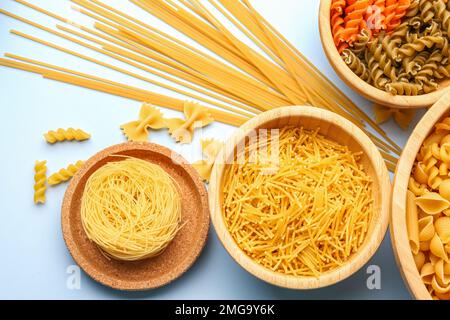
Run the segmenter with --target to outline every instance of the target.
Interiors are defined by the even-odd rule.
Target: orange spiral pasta
[[[333,0],[332,4],[331,5],[331,23],[333,38],[335,45],[339,48],[341,44],[344,40],[342,31],[344,30],[344,21],[343,16],[344,8],[346,4],[345,0]]]
[[[345,39],[348,43],[352,43],[356,38],[360,30],[366,26],[366,21],[365,23],[364,17],[368,9],[370,4],[370,0],[352,0],[347,2],[349,4],[345,9],[345,13],[346,15],[344,19],[345,23],[345,29],[343,33]]]
[[[383,29],[385,29],[385,17],[384,13],[385,7],[385,0],[374,0],[370,7],[369,8],[368,13],[366,16],[366,20],[369,26],[373,33],[376,33]]]
[[[401,24],[401,20],[405,15],[408,9],[411,4],[411,0],[398,0],[396,10],[395,8],[395,13],[392,19],[388,23],[386,27],[387,32],[391,32]]]
[[[396,12],[399,2],[399,0],[386,0],[385,4],[385,8],[383,13],[385,17],[384,22],[385,25],[387,26],[391,25],[392,19],[393,21],[396,16]]]

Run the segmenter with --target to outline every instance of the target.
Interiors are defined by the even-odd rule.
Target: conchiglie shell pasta
[[[446,262],[448,262],[448,256],[443,244],[442,241],[437,234],[435,234],[432,239],[430,243],[430,251],[436,256],[442,259]]]
[[[425,263],[426,258],[424,253],[421,251],[420,250],[417,254],[413,255],[414,259],[414,261],[418,270],[421,270],[423,266]]]
[[[439,217],[435,222],[435,229],[440,238],[444,244],[446,244],[450,242],[450,217]]]
[[[434,265],[436,277],[439,279],[440,283],[441,283],[446,286],[450,284],[450,275],[445,273],[444,266],[446,263],[441,259]]]
[[[450,179],[444,179],[439,186],[439,194],[445,199],[450,201]],[[448,165],[447,166],[448,168]]]
[[[420,246],[419,246],[421,251],[429,251],[430,249],[430,244],[431,240],[427,241],[420,242]]]
[[[448,209],[450,206],[450,202],[437,193],[433,192],[429,192],[417,198],[416,199],[416,204],[425,212],[432,215],[440,213],[444,210]]]
[[[450,275],[450,262],[444,262],[444,274],[449,275]]]
[[[445,135],[441,140],[440,143],[442,145],[449,143],[450,143],[450,134]]]
[[[422,279],[422,281],[426,284],[431,284],[433,278],[435,273],[434,267],[431,263],[428,263],[424,264],[420,271],[420,275]]]
[[[437,276],[434,276],[431,283],[432,287],[433,288],[435,293],[437,293],[446,294],[450,292],[450,284],[444,285],[446,284],[441,283]]]
[[[442,259],[436,256],[432,253],[430,251],[429,255],[429,259],[430,263],[434,266],[441,260],[442,260]]]
[[[414,172],[414,176],[413,174],[415,181],[416,181],[421,184],[427,184],[428,179],[428,175],[425,170],[423,163],[418,163],[415,168]]]
[[[450,293],[444,294],[443,294],[436,292],[436,297],[441,300],[450,300]]]
[[[432,239],[435,233],[435,230],[433,222],[433,217],[431,216],[427,216],[422,218],[418,220],[419,234],[419,240],[422,242],[428,241]]]

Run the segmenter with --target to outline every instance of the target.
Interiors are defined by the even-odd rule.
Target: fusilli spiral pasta
[[[47,142],[53,144],[57,142],[68,141],[76,140],[77,141],[83,141],[88,139],[92,136],[81,129],[77,129],[72,128],[64,129],[60,128],[55,131],[51,130],[44,134],[44,137]]]
[[[47,161],[36,161],[34,168],[35,172],[34,179],[35,184],[34,185],[34,203],[36,204],[41,203],[45,203],[46,199],[46,197],[45,193],[47,188],[46,183],[46,177],[47,167],[46,165]]]
[[[388,92],[394,95],[418,95],[430,93],[438,89],[441,82],[450,78],[450,49],[448,37],[450,33],[450,6],[448,1],[442,0],[352,0],[345,3],[343,11],[344,28],[347,35],[340,37],[340,41],[337,47],[342,58],[354,73],[367,82],[377,88]],[[341,13],[343,1],[336,2],[335,6],[339,7]],[[361,9],[366,7],[368,3],[367,11],[361,16]],[[350,50],[359,60],[350,55]],[[364,70],[368,71],[368,78]]]
[[[71,164],[66,167],[68,168],[63,168],[58,171],[50,176],[49,175],[48,181],[47,181],[49,185],[53,186],[69,180],[70,180],[81,167],[84,163],[83,161],[78,161],[74,164]]]

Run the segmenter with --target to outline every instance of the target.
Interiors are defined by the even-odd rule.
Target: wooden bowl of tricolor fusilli
[[[320,0],[319,27],[323,48],[330,63],[340,78],[351,88],[364,97],[378,104],[394,108],[415,108],[428,107],[435,103],[445,92],[449,83],[450,67],[448,59],[449,54],[447,29],[439,16],[450,14],[450,9],[443,0],[439,0],[426,6],[419,6],[419,0],[394,1],[392,6],[385,6],[385,1],[376,1],[371,4],[368,0],[358,0],[351,5],[341,0]],[[427,16],[426,22],[420,17]],[[426,9],[428,14],[422,14]]]
[[[390,227],[392,243],[397,262],[405,282],[413,296],[417,299],[443,299],[450,300],[450,234],[450,214],[447,210],[450,206],[449,196],[450,184],[449,172],[444,172],[450,161],[447,142],[450,138],[450,127],[446,124],[450,122],[450,93],[446,93],[437,103],[432,106],[417,125],[410,137],[399,160],[395,175],[391,208],[391,218]]]

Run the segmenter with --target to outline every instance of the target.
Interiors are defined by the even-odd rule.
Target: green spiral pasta
[[[343,49],[342,57],[344,61],[355,74],[363,80],[366,81],[369,79],[369,73],[366,67],[362,62],[356,55],[355,53],[350,50],[346,49],[344,51]]]

